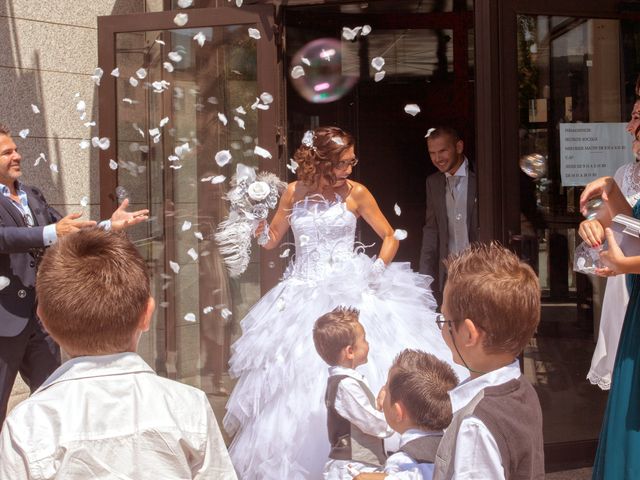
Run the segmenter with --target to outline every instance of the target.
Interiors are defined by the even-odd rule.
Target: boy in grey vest
[[[536,392],[528,380],[522,376],[517,356],[521,353],[535,332],[540,316],[540,292],[538,280],[532,268],[521,262],[516,255],[495,243],[487,245],[473,245],[459,254],[448,258],[446,262],[448,277],[445,287],[442,311],[436,320],[456,362],[469,370],[470,377],[449,393],[453,411],[453,419],[446,431],[437,452],[434,480],[465,479],[470,478],[518,480],[544,479],[544,466],[541,407]]]
[[[383,413],[376,408],[376,400],[366,380],[355,368],[367,362],[369,346],[366,340],[364,329],[359,322],[359,311],[353,308],[339,307],[320,317],[314,325],[313,338],[317,352],[330,367],[325,399],[327,410],[327,425],[331,448],[328,461],[323,474],[325,479],[330,480],[352,479],[350,472],[364,468],[379,467],[385,460],[383,439],[393,434],[386,422]]]
[[[384,473],[362,473],[354,478],[357,480],[372,480],[384,478],[399,480],[432,480],[436,453],[445,428],[449,425],[452,415],[448,392],[457,385],[458,379],[450,365],[425,352],[407,349],[399,353],[389,371],[387,382],[380,394],[384,413],[388,423],[395,431],[401,434],[399,451],[388,457],[385,464]]]

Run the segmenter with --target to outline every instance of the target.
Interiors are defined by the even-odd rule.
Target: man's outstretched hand
[[[129,204],[129,199],[124,199],[120,206],[115,211],[110,219],[111,223],[111,229],[114,231],[119,231],[145,221],[148,220],[149,209],[144,209],[132,212],[125,211]]]
[[[59,220],[56,224],[55,230],[58,237],[62,237],[71,233],[74,233],[78,231],[83,228],[92,227],[96,226],[96,222],[87,220],[87,221],[82,220],[78,220],[82,215],[82,213],[72,213]]]

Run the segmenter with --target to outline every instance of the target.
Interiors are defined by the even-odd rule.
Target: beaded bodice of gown
[[[295,255],[285,274],[285,278],[293,277],[312,280],[321,278],[334,273],[341,268],[348,268],[348,260],[356,255],[355,242],[355,235],[357,218],[347,207],[346,203],[339,197],[335,201],[330,201],[318,196],[312,196],[295,203],[290,214],[289,221],[295,238]]]

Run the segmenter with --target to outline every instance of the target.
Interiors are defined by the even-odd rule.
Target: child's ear
[[[353,347],[352,345],[347,345],[343,350],[345,357],[347,360],[351,360],[354,358],[354,354]]]
[[[465,319],[463,323],[464,327],[462,330],[464,331],[464,345],[470,347],[474,347],[482,343],[483,338],[483,334],[482,330],[477,327],[471,319]]]
[[[406,413],[404,406],[404,405],[399,401],[392,404],[392,409],[395,420],[396,423],[400,423],[405,419]]]

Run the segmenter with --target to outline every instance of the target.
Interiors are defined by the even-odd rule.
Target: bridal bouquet
[[[231,190],[223,197],[230,202],[229,215],[218,226],[215,238],[231,276],[235,278],[241,275],[248,266],[250,257],[252,237],[260,224],[268,217],[269,211],[277,206],[279,196],[286,187],[286,183],[282,181],[273,173],[263,172],[256,174],[255,169],[239,163],[230,182]],[[264,229],[258,239],[258,244],[263,245],[269,241],[269,228],[266,224]]]

